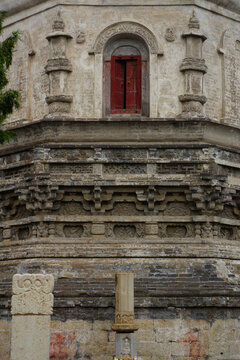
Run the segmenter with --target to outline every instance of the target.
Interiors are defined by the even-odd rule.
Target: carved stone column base
[[[69,113],[55,112],[56,113],[52,113],[44,116],[44,119],[47,120],[74,120],[75,118],[70,114]]]
[[[111,328],[112,328],[113,331],[119,332],[123,333],[121,332],[133,332],[138,330],[139,326],[135,323],[126,324],[122,324],[114,323]]]
[[[51,95],[53,96],[48,96],[46,97],[46,101],[49,106],[49,114],[56,113],[69,113],[72,100],[72,96],[66,95]]]
[[[127,355],[128,358],[133,358],[138,355],[137,354],[136,336],[135,333],[117,333],[116,336],[116,357],[124,359]]]
[[[185,95],[181,95],[180,94],[179,99],[182,103],[182,113],[177,117],[184,118],[188,118],[201,117],[205,117],[205,115],[203,112],[203,106],[207,100],[205,96],[187,94]]]

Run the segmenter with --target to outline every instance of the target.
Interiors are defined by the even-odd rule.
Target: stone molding
[[[46,0],[3,0],[1,5],[3,10],[8,11],[9,16],[30,8],[41,4],[46,2]],[[240,14],[240,6],[238,0],[227,0],[229,1],[221,0],[208,0],[207,2],[211,4],[212,8],[214,5],[215,9],[214,10],[222,13],[222,8],[226,9],[236,14]],[[102,0],[75,0],[70,3],[81,6],[82,5],[94,6],[102,4]],[[197,0],[188,0],[186,4],[191,5],[197,4],[200,7],[209,9],[209,7],[206,3],[206,1]],[[151,3],[156,6],[165,6],[169,4],[169,0],[163,0],[160,5],[158,0],[152,0]],[[173,3],[171,0],[171,5],[185,5],[182,0],[175,0]],[[135,0],[134,5],[139,6],[141,6],[146,2],[142,0]],[[128,3],[124,0],[124,6],[130,5],[134,4],[132,0],[128,2]],[[109,5],[115,5],[115,1],[112,0],[112,4],[110,3]],[[52,7],[52,3],[53,2],[49,1],[49,7]],[[121,1],[119,3],[121,6]]]
[[[207,71],[207,66],[205,65],[205,61],[204,59],[192,58],[185,58],[180,66],[180,71],[183,72],[184,72],[188,70],[192,70],[201,72],[205,74]]]
[[[184,94],[186,95],[180,95],[179,98],[182,103],[187,102],[194,101],[198,102],[202,104],[205,104],[207,100],[207,99],[203,94],[202,96],[200,95]]]
[[[115,318],[115,322],[112,326],[112,330],[118,332],[133,332],[137,330],[138,330],[139,326],[137,324],[134,319],[134,315],[130,314],[116,314]]]
[[[60,58],[56,59],[48,59],[47,64],[45,68],[45,72],[48,74],[51,72],[57,71],[61,71],[72,72],[72,66],[69,60],[70,59],[63,58]]]
[[[50,103],[56,102],[71,103],[72,101],[72,96],[70,95],[54,95],[52,96],[47,96],[46,99],[47,104],[52,104]]]
[[[154,54],[163,55],[163,50],[159,46],[155,36],[148,28],[141,24],[134,22],[125,21],[127,22],[121,22],[115,23],[109,26],[102,31],[98,36],[93,47],[89,52],[91,54],[99,54],[103,53],[104,48],[107,42],[113,37],[117,36],[121,34],[127,34],[125,35],[133,34],[143,39],[148,46],[150,53]]]
[[[13,292],[12,301],[12,315],[22,315],[26,314],[31,315],[52,315],[53,299],[53,294],[52,294],[54,283],[54,279],[52,275],[34,274],[15,274],[13,277],[13,284],[12,288]]]
[[[68,144],[78,142],[85,144],[90,142],[94,144],[119,144],[123,143],[128,144],[136,144],[136,136],[144,144],[151,146],[157,144],[166,143],[166,138],[168,144],[178,141],[186,144],[194,142],[222,146],[232,149],[240,149],[240,129],[229,125],[213,122],[207,119],[198,118],[190,119],[178,119],[132,118],[125,119],[119,118],[114,119],[102,118],[84,119],[86,118],[66,120],[60,113],[53,122],[49,119],[45,119],[25,124],[9,124],[6,128],[17,131],[18,135],[12,142],[4,143],[1,147],[0,153],[3,154],[9,151],[16,151],[28,146],[31,137],[31,144],[35,146],[42,143],[53,142],[64,141]],[[94,139],[91,132],[94,131]]]

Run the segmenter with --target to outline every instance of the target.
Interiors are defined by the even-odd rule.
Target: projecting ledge
[[[18,136],[9,143],[4,144],[1,149],[1,153],[12,150],[16,151],[25,147],[34,146],[44,143],[55,144],[59,143],[89,145],[89,144],[108,145],[133,145],[141,143],[141,145],[169,145],[173,144],[180,145],[216,145],[231,149],[240,149],[240,129],[231,126],[210,121],[209,119],[171,119],[149,118],[120,118],[108,119],[104,118],[84,119],[65,119],[60,117],[54,120],[46,118],[38,121],[22,125],[19,123],[16,127],[10,126],[17,132]]]

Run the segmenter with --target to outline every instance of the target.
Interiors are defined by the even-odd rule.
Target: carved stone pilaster
[[[112,330],[117,331],[116,338],[116,356],[119,358],[134,358],[137,354],[137,350],[135,332],[139,328],[135,322],[134,317],[134,273],[120,273],[116,275],[116,297],[115,318],[115,322],[112,326]]]
[[[207,66],[205,65],[205,61],[202,57],[202,48],[203,42],[208,38],[200,32],[200,25],[194,11],[188,25],[189,31],[183,34],[182,36],[186,41],[186,57],[184,58],[180,67],[180,71],[183,72],[185,79],[185,94],[179,96],[179,100],[181,101],[182,105],[182,112],[179,117],[189,118],[198,117],[204,117],[203,106],[206,103],[207,99],[203,94],[203,77],[207,70]]]
[[[50,57],[47,62],[45,69],[46,72],[49,76],[49,82],[50,94],[46,97],[46,101],[49,106],[49,115],[46,117],[54,118],[60,115],[68,118],[70,111],[70,107],[72,100],[72,96],[68,94],[68,75],[72,70],[72,66],[70,60],[66,56],[67,45],[68,39],[72,39],[72,36],[64,32],[65,25],[61,17],[59,11],[53,23],[53,33],[52,33],[46,37],[49,42],[50,52]]]
[[[132,273],[120,273],[116,275],[116,299],[115,318],[115,322],[112,326],[112,330],[119,332],[132,332],[137,330],[138,328],[134,320],[134,277]]]

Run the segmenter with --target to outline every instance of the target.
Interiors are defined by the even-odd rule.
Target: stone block
[[[181,333],[179,328],[175,325],[174,327],[170,327],[160,328],[156,329],[156,342],[164,343],[169,342],[178,342],[179,338]]]
[[[109,333],[108,340],[110,342],[114,342],[115,344],[116,337],[116,333],[112,331],[112,332]]]
[[[151,320],[147,319],[143,320],[137,319],[138,320],[134,320],[136,321],[139,328],[139,329],[146,330],[153,330],[154,328],[154,320]]]
[[[10,239],[11,237],[11,228],[6,228],[8,229],[3,229],[2,236],[3,234],[3,239]]]
[[[10,343],[8,344],[1,344],[0,342],[0,359],[9,360],[10,360]]]
[[[9,344],[10,342],[10,332],[8,331],[4,331],[3,329],[3,332],[0,328],[0,344]]]
[[[91,233],[94,235],[103,235],[105,232],[105,225],[103,224],[94,223],[93,225],[92,223]]]
[[[146,329],[148,330],[144,329],[141,329],[141,328],[137,331],[136,335],[137,339],[137,342],[153,342],[151,341],[155,340],[155,332],[152,330]]]
[[[111,328],[112,322],[108,320],[102,321],[104,320],[95,320],[93,323],[93,330],[100,330],[111,331]]]
[[[61,330],[62,322],[60,321],[51,321],[50,325],[51,331],[57,330]]]
[[[158,225],[156,224],[145,224],[145,227],[146,235],[157,235],[159,231]]]
[[[11,322],[10,321],[0,320],[0,331],[10,331],[11,326]]]

